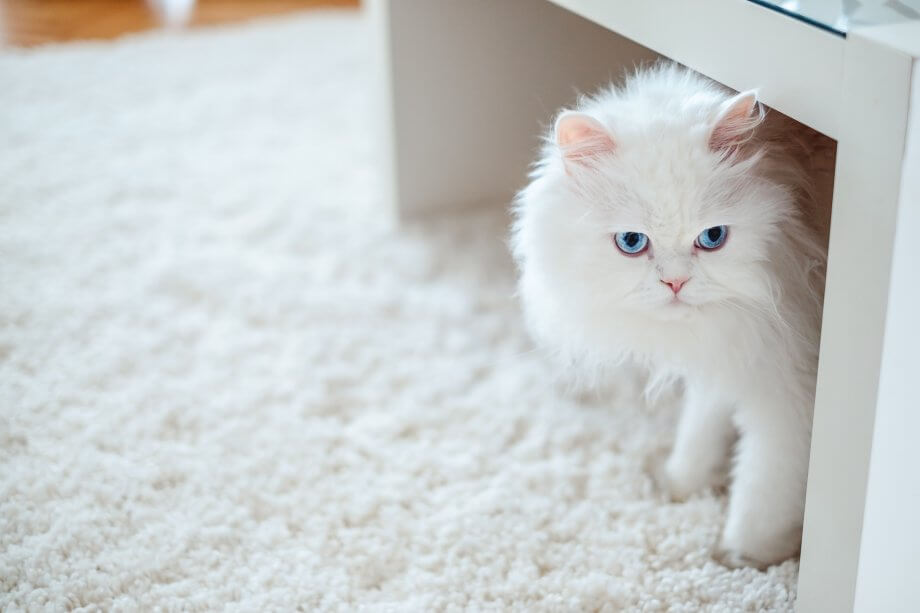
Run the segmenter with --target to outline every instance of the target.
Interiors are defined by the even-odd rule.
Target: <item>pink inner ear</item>
[[[579,113],[564,113],[557,121],[555,127],[556,140],[566,160],[581,163],[585,163],[596,157],[614,152],[615,144],[609,133],[600,122],[587,115]]]
[[[714,151],[720,151],[740,146],[750,138],[753,131],[763,119],[763,113],[757,102],[756,92],[752,91],[741,93],[724,103],[711,133],[709,141],[709,148]]]

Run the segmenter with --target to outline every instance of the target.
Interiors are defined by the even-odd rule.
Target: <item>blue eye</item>
[[[631,255],[637,255],[647,249],[648,245],[648,238],[646,234],[635,232],[619,232],[614,235],[614,241],[617,246],[624,254]]]
[[[699,234],[695,243],[697,247],[707,250],[713,250],[717,249],[723,245],[727,237],[728,229],[725,225],[721,225],[708,228]]]

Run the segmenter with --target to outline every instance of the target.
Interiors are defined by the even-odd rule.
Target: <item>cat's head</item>
[[[543,164],[536,170],[534,183],[521,193],[514,248],[524,270],[523,284],[538,278],[543,292],[555,294],[558,312],[568,304],[599,317],[615,311],[629,311],[660,320],[679,320],[697,316],[713,304],[769,308],[777,289],[768,265],[770,255],[783,241],[783,221],[794,215],[791,189],[765,177],[763,152],[751,142],[764,114],[753,91],[730,96],[703,81],[674,72],[664,75],[674,82],[633,83],[599,98],[578,111],[565,112],[557,118]]]

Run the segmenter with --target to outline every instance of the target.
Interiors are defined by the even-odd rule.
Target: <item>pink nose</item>
[[[675,279],[667,279],[669,280],[662,279],[661,282],[669,286],[675,295],[678,294],[681,289],[688,280],[687,278],[677,278]]]

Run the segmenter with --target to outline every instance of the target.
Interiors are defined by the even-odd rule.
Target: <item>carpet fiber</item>
[[[673,411],[645,407],[622,392],[620,398],[580,397],[554,383],[554,367],[528,344],[514,298],[503,209],[393,228],[381,206],[373,134],[367,24],[354,15],[320,13],[238,27],[0,53],[0,486],[0,610],[26,609],[420,611],[448,610],[605,611],[788,610],[794,599],[796,561],[762,571],[725,569],[708,558],[724,515],[725,497],[700,495],[683,504],[667,504],[643,468],[670,443]]]

